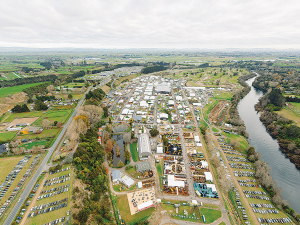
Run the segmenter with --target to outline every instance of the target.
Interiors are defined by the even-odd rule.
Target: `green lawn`
[[[293,102],[289,103],[291,104],[296,108],[299,110],[300,110],[300,103]]]
[[[218,225],[226,225],[226,223],[224,222],[222,222]]]
[[[139,161],[139,156],[137,150],[137,142],[135,143],[131,143],[130,145],[130,149],[133,160],[135,162]]]
[[[11,113],[11,115],[3,122],[11,122],[15,119],[20,118],[25,118],[36,117],[40,117],[47,112],[39,111],[30,111],[32,112],[16,113]]]
[[[11,87],[1,88],[0,97],[0,98],[7,97],[8,94],[12,95],[22,92],[22,90],[28,88],[39,85],[40,84],[44,83],[45,82],[41,82],[39,83],[35,83],[20,85]]]
[[[159,176],[160,186],[160,187],[161,192],[163,188],[162,179],[163,174],[162,171],[162,162],[160,161],[161,162],[156,164],[156,169]]]
[[[219,130],[217,128],[213,127],[212,130],[214,132],[219,132]]]
[[[178,214],[177,215],[175,209],[174,205],[168,204],[161,204],[162,208],[167,211],[167,214],[171,214],[170,216],[175,219],[187,221],[194,222],[203,222],[199,212],[198,208],[193,206],[185,206],[181,205],[178,210]],[[185,209],[188,214],[187,217],[183,218],[179,216],[184,216],[184,211]],[[194,217],[192,218],[187,218],[189,217]],[[198,218],[200,219],[197,219]]]
[[[230,133],[227,133],[223,132],[222,134],[227,137],[228,137],[229,141],[228,139],[229,144],[231,140],[235,140],[239,141],[240,145],[237,149],[238,150],[241,152],[244,152],[249,146],[248,142],[242,137],[242,136]]]
[[[18,131],[12,131],[10,132],[0,133],[0,142],[8,142],[14,138],[17,132]]]
[[[127,188],[125,185],[121,184],[116,184],[118,185],[113,185],[113,187],[114,191],[118,192],[127,191],[131,191],[136,189],[136,185],[131,186],[133,187]]]
[[[127,196],[126,194],[122,195],[118,195],[117,198],[117,202],[116,204],[117,208],[120,212],[122,219],[129,225],[134,225],[135,223],[143,221],[149,218],[155,210],[156,209],[152,207],[148,209],[144,210],[133,215],[131,215],[128,201]]]
[[[200,211],[201,214],[205,216],[206,222],[204,223],[211,223],[218,219],[222,216],[222,214],[220,210],[210,209],[205,208],[201,208]]]
[[[17,136],[23,139],[31,139],[42,138],[46,138],[55,137],[60,130],[61,129],[55,128],[51,129],[47,129],[42,131],[41,134],[22,134],[19,136]]]
[[[42,140],[44,141],[40,141],[29,143],[25,143],[20,145],[20,147],[25,147],[26,149],[30,149],[34,146],[38,146],[42,145],[46,146],[46,145],[48,141],[49,140]]]
[[[41,124],[44,119],[48,119],[53,125],[54,121],[65,123],[69,115],[72,110],[59,110],[57,111],[50,111],[45,114],[42,116],[37,120],[34,123],[35,126],[41,126]]]

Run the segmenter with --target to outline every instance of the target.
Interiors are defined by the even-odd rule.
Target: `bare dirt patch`
[[[212,110],[209,114],[208,117],[209,117],[209,121],[213,123],[217,123],[219,119],[220,120],[221,119],[220,116],[222,112],[226,107],[227,102],[226,101],[222,101],[218,103]]]
[[[27,94],[23,92],[15,94],[10,97],[1,98],[0,101],[0,115],[1,115],[11,109],[18,103],[24,102],[26,99]]]
[[[19,123],[29,123],[30,125],[36,121],[39,117],[33,117],[29,118],[21,118],[13,120],[12,122],[7,125],[9,126],[13,125],[14,126]]]

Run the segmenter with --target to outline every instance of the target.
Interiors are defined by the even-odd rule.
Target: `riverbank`
[[[248,141],[250,145],[254,147],[256,151],[261,153],[262,159],[269,164],[272,169],[270,173],[276,183],[277,187],[282,188],[282,198],[288,200],[292,208],[294,208],[298,212],[300,212],[300,207],[299,205],[300,197],[298,193],[298,188],[300,184],[300,173],[290,161],[284,156],[280,150],[280,147],[277,141],[273,139],[267,131],[263,123],[261,122],[259,113],[255,112],[254,106],[263,95],[264,93],[251,86],[251,91],[241,100],[238,106],[239,114],[246,126],[246,130],[249,135]],[[246,82],[250,87],[255,78],[254,77]]]

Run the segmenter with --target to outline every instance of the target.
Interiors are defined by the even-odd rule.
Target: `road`
[[[53,152],[54,152],[56,148],[59,144],[61,140],[64,136],[68,127],[73,119],[78,109],[83,103],[85,99],[85,95],[77,106],[73,113],[70,117],[68,121],[64,126],[62,130],[51,148],[48,149],[48,153],[47,154],[33,176],[32,177],[28,184],[23,191],[20,197],[23,200],[17,202],[9,215],[4,223],[4,225],[9,225],[13,222],[15,217],[21,208],[21,207],[35,184],[38,178],[44,169]],[[86,93],[90,91],[91,87],[90,86],[86,92]]]

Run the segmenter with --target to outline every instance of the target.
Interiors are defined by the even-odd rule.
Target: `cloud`
[[[300,26],[300,2],[289,0],[284,1],[280,0],[250,0],[246,1],[236,0],[149,0],[145,1],[135,0],[116,0],[112,1],[96,0],[42,0],[38,1],[28,0],[22,0],[16,1],[12,0],[3,2],[0,9],[0,46],[43,47],[122,48],[248,48],[299,48]]]

